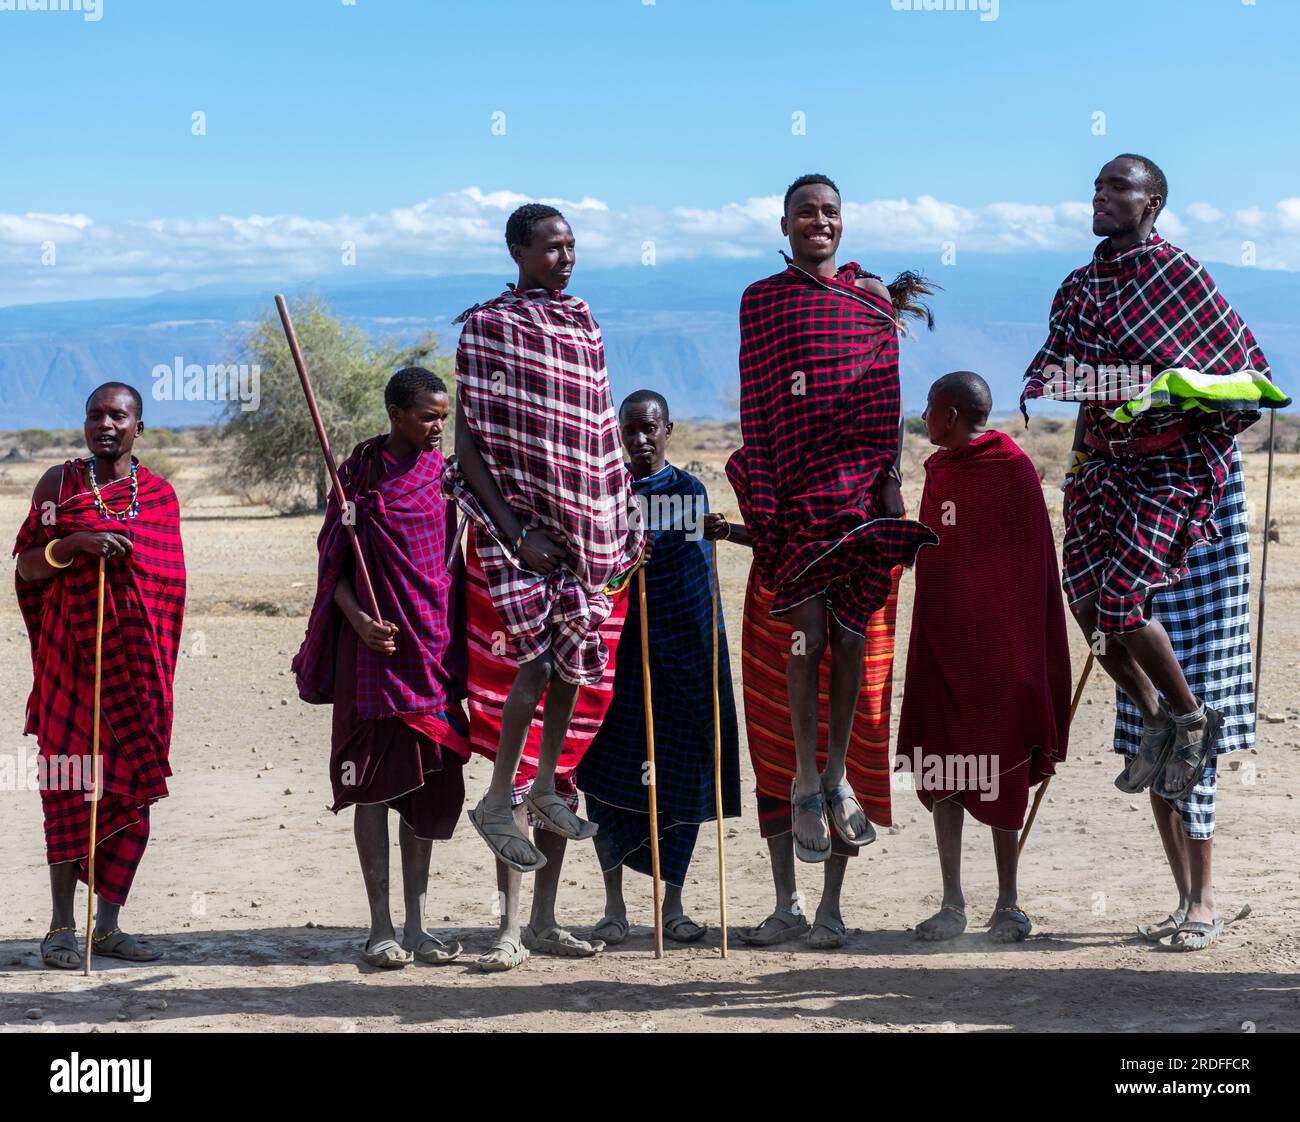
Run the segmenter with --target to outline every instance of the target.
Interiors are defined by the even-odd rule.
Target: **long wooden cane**
[[[87,870],[87,883],[88,889],[86,939],[83,969],[84,976],[90,976],[95,893],[95,854],[97,842],[97,819],[100,796],[100,749],[103,623],[104,619],[106,557],[100,556],[98,570],[98,589],[94,668],[91,770],[91,810]]]
[[[373,619],[378,622],[382,619],[363,554],[352,523],[348,516],[348,501],[329,444],[305,362],[285,299],[277,293],[275,302],[321,448],[335,497],[342,517],[343,525],[351,543],[355,559],[358,590]]]
[[[661,891],[660,855],[659,851],[653,715],[649,658],[648,621],[645,579],[645,565],[637,572],[640,613],[641,655],[643,677],[647,762],[646,780],[648,788],[649,818],[655,928],[654,954],[657,959],[663,958],[664,944]]]
[[[1017,861],[1023,853],[1031,829],[1052,777],[1048,776],[1040,783],[1018,842]],[[1073,696],[1069,712],[1069,725],[1071,726],[1085,686],[1095,661],[1094,653],[1090,651]]]
[[[1271,530],[1271,498],[1273,479],[1276,409],[1270,410],[1270,420],[1268,444],[1268,460],[1264,522],[1264,538],[1261,564],[1256,643],[1253,707],[1256,724],[1257,720],[1260,676],[1262,664],[1263,634],[1265,615],[1265,595],[1270,534]]]
[[[717,544],[715,540],[711,545],[712,578],[711,582],[712,626],[712,684],[714,748],[715,813],[717,826],[717,838],[721,957],[725,959],[728,955],[727,898],[724,829],[723,815],[724,811],[722,781],[722,744],[720,720],[718,612],[720,593],[717,563]]]

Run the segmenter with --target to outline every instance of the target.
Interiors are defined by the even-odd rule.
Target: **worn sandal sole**
[[[1152,789],[1158,797],[1174,802],[1186,800],[1200,781],[1204,773],[1215,757],[1214,750],[1223,727],[1223,716],[1215,710],[1207,707],[1207,722],[1202,737],[1200,753],[1200,761],[1191,780],[1182,788],[1175,792],[1167,792],[1164,788],[1164,773],[1162,767],[1158,782],[1152,785]],[[1168,763],[1168,752],[1164,763]]]
[[[502,834],[498,836],[516,840],[520,838],[533,849],[538,859],[534,864],[526,864],[509,859],[501,851],[475,817],[478,807],[466,812],[468,819],[478,834],[493,852],[496,859],[506,866],[522,873],[531,873],[537,871],[546,865],[548,859],[519,831],[518,838],[509,834]]]

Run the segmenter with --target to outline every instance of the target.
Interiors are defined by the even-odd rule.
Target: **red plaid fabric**
[[[345,493],[354,505],[355,529],[383,620],[397,624],[396,652],[388,657],[357,644],[355,679],[357,717],[365,721],[392,716],[436,715],[464,697],[466,656],[463,630],[453,624],[460,607],[460,587],[447,566],[447,531],[455,526],[456,508],[439,493],[444,459],[438,450],[421,451],[411,462],[398,464],[384,451],[385,435],[361,442],[339,469]],[[312,704],[326,704],[334,701],[336,648],[339,628],[349,626],[332,599],[339,577],[345,573],[352,582],[363,608],[368,609],[355,577],[353,550],[332,493],[318,540],[318,590],[303,643],[292,664],[302,699]]]
[[[854,287],[861,269],[849,263],[833,278],[816,278],[794,267],[750,285],[742,299],[740,313],[741,448],[728,461],[727,472],[754,542],[755,561],[764,585],[774,592],[773,612],[781,615],[809,597],[824,596],[840,624],[862,635],[890,593],[892,568],[912,563],[919,548],[937,539],[919,522],[883,517],[878,487],[896,457],[900,411],[897,332],[892,309],[886,300]]]
[[[1108,239],[1098,246],[1090,263],[1070,273],[1059,289],[1051,307],[1048,338],[1029,366],[1020,405],[1043,395],[1054,374],[1070,360],[1076,365],[1126,364],[1129,368],[1150,366],[1150,379],[1171,368],[1185,368],[1216,376],[1249,369],[1270,375],[1268,363],[1247,326],[1223,298],[1206,270],[1184,251],[1168,243],[1154,231],[1145,242],[1121,253],[1110,254]],[[1087,405],[1084,410],[1089,430],[1106,439],[1132,438],[1160,430],[1183,419],[1179,409],[1154,410],[1129,423],[1116,422],[1102,405]],[[1207,430],[1228,438],[1259,420],[1259,412],[1219,413],[1205,419]],[[1218,441],[1226,449],[1231,441]]]
[[[1063,587],[1071,603],[1096,595],[1098,602],[1098,629],[1104,634],[1124,633],[1146,625],[1145,605],[1154,592],[1178,582],[1187,572],[1186,557],[1192,546],[1203,540],[1219,540],[1220,533],[1212,518],[1226,473],[1213,445],[1210,452],[1194,438],[1153,455],[1126,460],[1095,456],[1082,466],[1067,490],[1064,509],[1066,533],[1063,545]]]
[[[559,675],[576,684],[600,683],[608,657],[599,631],[612,606],[605,588],[637,562],[643,542],[609,389],[600,330],[584,301],[558,292],[512,290],[457,317],[465,322],[457,350],[457,423],[467,425],[503,497],[526,528],[542,527],[563,542],[568,554],[564,565],[548,576],[524,570],[483,506],[469,490],[454,456],[444,472],[444,489],[486,532],[479,551],[494,605],[506,625],[517,660],[526,662],[551,649]]]
[[[1063,548],[1063,585],[1071,602],[1093,595],[1098,597],[1098,628],[1104,633],[1118,633],[1144,626],[1144,604],[1153,591],[1176,583],[1185,572],[1186,553],[1201,540],[1218,540],[1212,515],[1222,493],[1232,453],[1234,435],[1259,420],[1259,412],[1233,411],[1198,415],[1196,430],[1175,445],[1139,459],[1093,454],[1069,486],[1065,507],[1066,536]],[[1020,405],[1043,395],[1055,372],[1072,360],[1073,364],[1149,366],[1151,378],[1174,366],[1222,376],[1249,368],[1270,376],[1268,363],[1250,331],[1197,261],[1153,232],[1143,244],[1113,255],[1106,240],[1099,245],[1091,262],[1068,276],[1053,300],[1048,338],[1027,369]],[[1086,429],[1102,439],[1118,441],[1152,434],[1186,419],[1179,409],[1152,410],[1130,423],[1117,422],[1103,405],[1083,405]]]
[[[66,462],[52,525],[42,525],[42,511],[34,504],[16,539],[14,554],[78,531],[110,531],[131,538],[134,551],[127,557],[107,561],[101,692],[101,771],[104,787],[97,820],[96,888],[106,901],[123,904],[148,838],[148,805],[167,794],[168,758],[173,711],[172,688],[185,602],[185,569],[177,500],[170,483],[139,466],[139,516],[119,521],[99,514],[78,460]],[[16,581],[18,599],[31,644],[34,672],[24,732],[36,735],[49,778],[59,774],[58,760],[91,755],[98,559],[78,553],[70,566],[48,581]],[[46,783],[42,790],[48,862],[78,861],[81,880],[86,880],[90,815],[88,769],[83,784]],[[130,487],[123,479],[100,488],[107,506],[122,508]]]

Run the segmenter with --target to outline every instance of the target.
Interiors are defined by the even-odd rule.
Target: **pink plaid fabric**
[[[567,681],[584,685],[600,682],[608,655],[598,631],[612,608],[607,586],[637,563],[644,541],[625,465],[605,367],[602,337],[587,305],[578,298],[545,290],[511,290],[461,316],[465,323],[457,349],[457,423],[467,425],[505,501],[526,528],[544,528],[564,544],[568,558],[558,570],[546,575],[525,570],[477,497],[471,493],[454,456],[443,473],[443,489],[487,532],[480,540],[480,555],[493,603],[507,629],[515,657],[522,663],[551,650],[557,672]]]

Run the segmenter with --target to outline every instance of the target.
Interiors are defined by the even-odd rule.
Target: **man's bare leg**
[[[66,928],[53,935],[47,935],[42,944],[42,955],[74,967],[82,964],[81,942],[76,934],[75,900],[78,881],[76,862],[68,861],[48,865],[52,906],[49,931]]]
[[[1213,838],[1201,840],[1185,838],[1190,876],[1190,896],[1187,915],[1188,922],[1212,923],[1217,915],[1214,899],[1212,870],[1213,862]],[[1171,941],[1176,944],[1182,941],[1175,935]]]
[[[743,942],[760,946],[780,942],[781,933],[792,928],[802,928],[807,919],[797,891],[792,833],[785,833],[767,839],[775,893],[775,905],[771,914],[758,925],[741,929],[740,934]]]
[[[1153,724],[1160,721],[1159,696],[1151,679],[1134,659],[1126,645],[1118,641],[1120,637],[1112,635],[1102,636],[1097,631],[1096,597],[1089,597],[1069,605],[1099,663],[1139,710],[1144,720]]]
[[[1192,879],[1187,840],[1180,815],[1175,805],[1153,793],[1149,793],[1152,811],[1165,854],[1178,892],[1178,903],[1175,911],[1186,912],[1190,905]]]
[[[842,945],[845,929],[841,908],[842,887],[848,866],[847,855],[833,853],[824,863],[823,891],[813,921],[813,930],[808,937],[811,946],[829,949]]]
[[[530,948],[539,953],[558,954],[562,957],[589,957],[599,951],[599,946],[582,939],[560,927],[556,917],[556,903],[567,842],[564,836],[545,828],[535,828],[533,836],[534,843],[547,859],[547,864],[536,873],[533,889],[533,900],[528,928],[532,938],[541,942],[529,942]]]
[[[792,647],[787,665],[787,685],[796,758],[794,797],[798,799],[822,792],[822,781],[817,768],[816,753],[819,710],[819,677],[821,661],[827,644],[826,618],[827,612],[824,598],[814,597],[794,607],[786,617],[792,628]],[[819,852],[830,851],[830,837],[822,815],[800,810],[792,817],[792,830],[804,847]]]
[[[1030,932],[1029,918],[1019,906],[1017,879],[1019,831],[991,828],[999,890],[990,935],[995,942],[1022,942]]]
[[[955,796],[935,801],[932,811],[942,881],[943,895],[940,910],[917,926],[916,933],[919,938],[928,941],[940,941],[960,935],[966,929],[965,901],[961,883],[961,844],[965,812],[962,804]]]
[[[845,779],[847,751],[861,691],[864,671],[865,638],[844,627],[830,615],[831,665],[830,669],[827,762],[821,778],[824,792],[830,792]],[[867,816],[855,800],[833,803],[834,811],[841,824],[851,837],[857,838],[869,827]],[[845,811],[851,808],[851,812],[845,817]]]
[[[418,951],[442,953],[454,950],[459,953],[459,942],[449,946],[426,930],[424,924],[431,857],[433,845],[432,840],[419,838],[404,819],[399,819],[399,839],[401,851],[405,915],[402,946],[414,954]]]
[[[519,917],[522,880],[523,874],[499,861],[495,861],[498,897],[497,908],[499,913],[497,938],[492,947],[477,960],[480,965],[511,962],[520,955],[516,954],[522,947]],[[512,811],[517,828],[526,833],[528,826],[527,812],[522,805]]]
[[[1157,690],[1163,694],[1175,715],[1196,712],[1200,704],[1191,691],[1173,650],[1166,631],[1158,620],[1152,618],[1142,627],[1115,637],[1135,663],[1140,667]]]
[[[382,804],[372,805],[358,805],[354,807],[354,837],[366,889],[371,921],[367,950],[383,941],[397,938],[390,912],[388,807]]]
[[[497,754],[489,787],[481,803],[484,810],[496,814],[511,812],[511,798],[519,763],[534,714],[551,677],[553,661],[548,653],[520,664],[502,711],[502,722]],[[527,864],[533,859],[533,853],[520,842],[508,838],[502,846],[503,853],[512,860]],[[527,831],[526,817],[520,830]]]
[[[557,673],[552,673],[543,710],[543,727],[539,748],[536,775],[530,792],[534,798],[555,794],[555,771],[576,705],[579,686],[566,680]],[[556,815],[575,830],[586,823],[568,808]],[[535,844],[543,833],[552,832],[543,830],[538,832]]]

